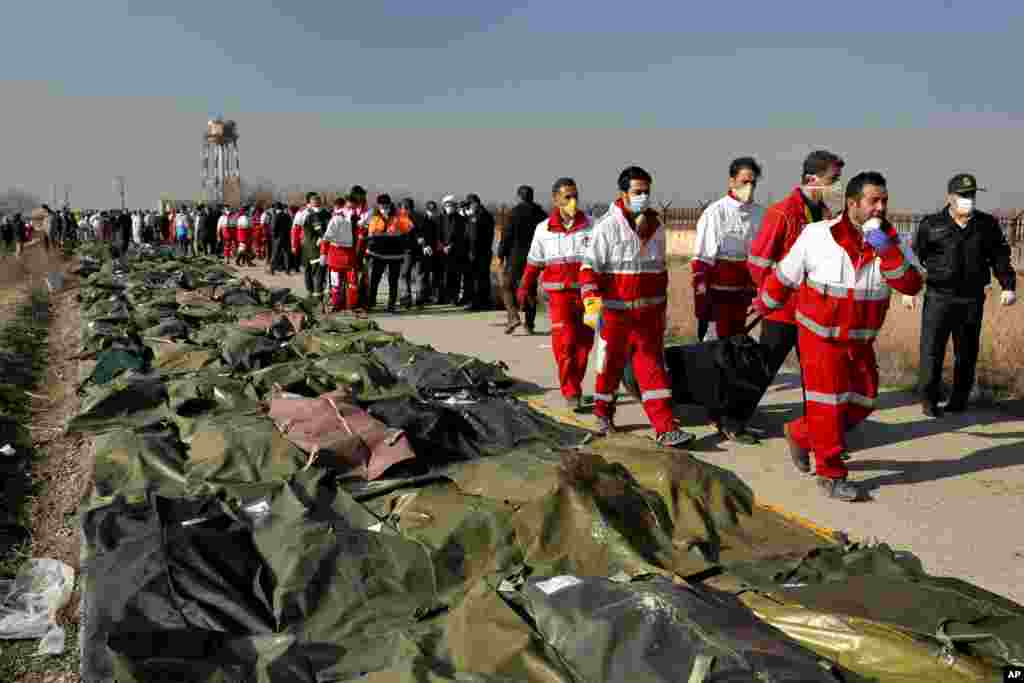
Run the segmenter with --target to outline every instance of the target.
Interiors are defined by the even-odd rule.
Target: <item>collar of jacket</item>
[[[617,212],[617,216],[621,217],[637,234],[642,242],[646,242],[656,231],[660,226],[660,220],[656,212],[652,209],[648,209],[644,212],[646,219],[642,227],[639,231],[631,213],[626,210],[623,200],[620,198],[615,200],[612,206],[612,211]]]
[[[554,232],[564,232],[569,233],[577,231],[585,227],[587,223],[586,216],[582,211],[577,210],[574,216],[573,223],[568,230],[564,227],[559,209],[555,208],[551,213],[548,220],[549,231]]]

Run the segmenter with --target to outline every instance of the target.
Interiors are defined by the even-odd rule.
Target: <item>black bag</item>
[[[584,681],[662,683],[683,681],[776,682],[831,683],[842,680],[833,671],[833,665],[758,618],[735,597],[701,586],[679,586],[660,576],[624,582],[595,577],[560,576],[545,580],[530,578],[520,593],[505,597],[522,605],[533,619],[541,636]]]
[[[704,406],[712,416],[726,417],[745,422],[751,417],[772,380],[767,358],[767,348],[747,335],[737,335],[729,338],[696,344],[667,346],[664,351],[664,360],[670,377],[673,399],[676,403]],[[640,391],[630,359],[626,364],[623,374],[623,385],[632,395],[639,399]]]

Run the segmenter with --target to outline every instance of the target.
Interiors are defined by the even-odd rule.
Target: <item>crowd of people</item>
[[[571,177],[559,177],[551,187],[551,211],[544,211],[526,185],[517,188],[518,202],[497,240],[494,217],[476,194],[427,202],[421,213],[412,199],[378,194],[372,207],[360,185],[326,208],[319,193],[307,193],[305,206],[171,208],[167,211],[54,212],[45,206],[44,238],[48,248],[69,238],[109,240],[125,251],[129,242],[173,244],[182,257],[208,254],[242,266],[263,260],[269,273],[302,273],[306,291],[333,310],[373,311],[384,277],[388,283],[387,311],[445,303],[482,311],[492,308],[491,272],[495,255],[500,265],[500,296],[506,310],[506,335],[523,326],[534,334],[539,288],[545,292],[559,386],[568,406],[576,412],[593,411],[599,434],[615,432],[616,395],[627,362],[631,362],[644,409],[663,447],[680,447],[694,439],[674,419],[671,385],[663,356],[669,297],[666,234],[661,215],[650,207],[651,174],[632,165],[618,174],[616,199],[599,219],[580,210],[580,186]],[[910,248],[887,219],[888,191],[885,176],[873,171],[858,173],[842,187],[843,159],[822,149],[805,157],[794,189],[782,200],[765,208],[754,199],[763,168],[752,156],[730,162],[723,197],[706,207],[698,221],[691,270],[696,319],[701,340],[740,336],[760,322],[760,344],[771,379],[794,349],[797,353],[804,395],[804,413],[783,428],[793,464],[801,473],[812,474],[827,497],[852,502],[860,494],[848,479],[846,433],[873,412],[879,380],[873,342],[884,322],[893,290],[904,295],[902,303],[911,307],[926,283],[921,338],[922,410],[929,417],[965,410],[973,383],[986,290],[994,272],[1001,286],[1001,304],[1014,304],[1016,277],[1008,244],[995,217],[976,209],[977,181],[971,174],[958,174],[948,182],[946,208],[922,221]],[[938,406],[942,363],[948,338],[953,337],[956,362],[953,395],[943,409]],[[710,415],[722,436],[743,443],[756,443],[755,435],[726,416]],[[595,343],[597,365],[592,406],[581,389]],[[17,227],[20,215],[2,224]]]

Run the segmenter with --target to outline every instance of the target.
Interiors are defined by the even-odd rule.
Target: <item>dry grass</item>
[[[1020,370],[1024,365],[1024,304],[1006,308],[999,305],[999,287],[995,284],[986,301],[981,350],[977,370],[977,385],[983,397],[996,398],[1024,398],[1024,374]],[[921,310],[919,301],[916,310],[908,310],[902,306],[899,295],[895,295],[876,347],[882,383],[888,386],[910,387],[916,383],[918,366]],[[671,270],[669,289],[669,326],[673,333],[685,339],[695,339],[697,334],[689,265],[678,261]],[[952,342],[947,349],[947,379],[951,380],[952,364]],[[1024,285],[1024,278],[1018,275],[1018,290]]]

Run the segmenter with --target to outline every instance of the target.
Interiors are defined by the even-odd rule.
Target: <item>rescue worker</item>
[[[467,265],[465,220],[458,211],[457,202],[454,195],[446,195],[442,200],[442,214],[440,220],[440,228],[439,243],[444,271],[444,284],[440,303],[444,305],[450,304],[465,305],[465,300],[461,298],[464,275]]]
[[[260,260],[266,260],[267,256],[267,251],[266,230],[263,218],[266,212],[258,207],[254,207],[252,212],[251,223],[253,252],[253,257]]]
[[[518,296],[518,290],[527,266],[528,254],[532,246],[535,232],[547,217],[543,209],[534,202],[534,189],[527,185],[522,185],[517,190],[517,195],[520,201],[513,209],[508,222],[503,229],[498,249],[498,258],[502,268],[501,284],[503,301],[507,314],[506,334],[511,334],[523,322],[520,318],[520,310],[525,314],[525,325],[529,334],[533,334],[535,328],[536,308],[536,292],[530,291],[524,299]]]
[[[845,194],[846,207],[838,218],[809,224],[764,282],[754,306],[761,312],[782,310],[796,293],[795,315],[805,395],[804,415],[784,426],[785,434],[793,463],[801,473],[811,473],[809,452],[814,452],[817,484],[827,497],[845,501],[858,500],[859,489],[847,479],[845,433],[871,414],[878,392],[878,370],[873,343],[883,324],[893,289],[912,296],[922,288],[922,276],[903,252],[896,229],[886,220],[888,197],[885,177],[874,171],[857,174],[848,183]]]
[[[387,311],[395,314],[398,295],[398,290],[402,264],[408,249],[408,237],[413,227],[411,219],[399,213],[394,206],[388,193],[377,196],[377,207],[368,225],[366,238],[367,242],[367,254],[371,261],[371,274],[370,289],[367,310],[372,311],[376,303],[381,280],[386,271],[388,279],[388,298]]]
[[[335,311],[344,309],[353,310],[358,306],[358,264],[357,255],[362,249],[361,232],[357,224],[358,220],[352,211],[346,211],[346,200],[340,197],[335,200],[334,210],[320,246],[321,266],[327,268],[331,307]]]
[[[420,220],[415,211],[415,201],[410,198],[405,198],[400,203],[398,211],[400,216],[404,216],[411,224],[412,228],[406,238],[406,253],[402,263],[400,282],[404,287],[405,293],[401,298],[399,303],[406,309],[411,309],[419,293],[414,293],[413,283],[414,279],[414,271],[418,271],[423,255],[419,226]]]
[[[320,252],[321,240],[326,228],[327,220],[322,209],[320,194],[310,191],[306,196],[307,205],[294,216],[292,231],[292,251],[302,264],[305,287],[309,296],[322,296],[324,287],[325,271],[320,266]]]
[[[913,242],[913,251],[926,273],[926,288],[921,322],[919,387],[922,401],[922,412],[929,417],[940,417],[944,411],[959,413],[965,411],[975,377],[975,368],[979,350],[986,289],[994,273],[1002,288],[1000,300],[1003,306],[1016,303],[1016,274],[1011,262],[1011,249],[995,216],[976,210],[976,193],[981,191],[973,174],[961,173],[951,178],[947,186],[947,204],[942,211],[926,217],[919,223]],[[942,372],[947,342],[952,335],[955,362],[953,392],[943,410],[938,404],[941,392]],[[913,306],[914,297],[904,297],[904,305]]]
[[[440,214],[437,202],[430,200],[425,204],[425,212],[418,227],[419,236],[417,241],[420,245],[422,252],[419,274],[420,278],[420,292],[416,307],[422,307],[427,304],[439,301],[441,295],[440,286],[443,281],[443,262],[440,257],[439,241],[440,219]]]
[[[744,334],[748,310],[756,292],[747,265],[750,246],[761,225],[765,210],[753,201],[754,193],[762,172],[759,164],[751,157],[741,157],[730,162],[727,194],[704,209],[697,223],[695,257],[691,263],[696,317],[698,321],[707,321],[713,337],[724,338]],[[735,424],[729,419],[712,414],[710,418],[720,433],[727,438],[743,444],[755,444],[758,440],[741,424]]]
[[[222,215],[218,223],[218,229],[223,247],[223,257],[226,263],[229,262],[232,255],[235,249],[235,218],[229,207],[224,207]]]
[[[370,265],[366,255],[367,243],[365,237],[369,221],[372,217],[373,213],[368,203],[366,189],[359,185],[354,185],[350,191],[346,211],[355,217],[355,224],[359,231],[362,238],[362,246],[356,253],[358,275],[359,309],[367,310],[370,304],[369,297],[369,282],[370,276],[369,271]]]
[[[630,166],[622,171],[618,178],[619,195],[608,211],[595,225],[580,271],[586,325],[599,329],[602,351],[594,393],[598,433],[603,435],[614,431],[614,394],[621,382],[626,359],[631,354],[644,409],[657,434],[657,443],[667,447],[679,447],[692,440],[694,436],[676,427],[673,413],[671,387],[663,358],[664,338],[667,319],[667,299],[666,240],[665,231],[656,212],[648,207],[652,178],[642,167]]]
[[[491,297],[491,269],[494,255],[495,223],[493,216],[483,205],[479,196],[471,193],[466,197],[466,250],[468,266],[464,278],[464,293],[466,311],[484,311],[493,309],[493,301]]]
[[[548,293],[548,313],[551,323],[552,348],[558,370],[560,388],[569,408],[580,412],[584,406],[582,384],[594,338],[594,330],[584,324],[579,274],[582,262],[593,235],[593,224],[589,217],[577,208],[579,195],[576,183],[572,178],[564,177],[556,180],[552,187],[552,202],[554,207],[550,216],[536,226],[528,253],[527,261],[517,293],[519,302],[525,309],[527,298],[534,292],[539,276],[542,288]]]
[[[185,258],[188,254],[189,246],[189,235],[187,215],[184,211],[175,213],[175,230],[176,242],[180,256]]]
[[[251,209],[246,207],[242,207],[239,212],[236,221],[236,226],[235,237],[237,246],[236,265],[252,266],[252,246]]]
[[[776,264],[784,258],[806,225],[829,219],[843,210],[843,191],[839,182],[845,162],[838,156],[826,150],[818,150],[810,153],[803,161],[801,183],[786,198],[766,209],[760,229],[753,241],[747,263],[755,286],[760,288]],[[769,374],[773,379],[790,353],[796,347],[797,335],[795,316],[796,301],[792,300],[784,309],[771,311],[761,323],[760,343],[768,347]]]

